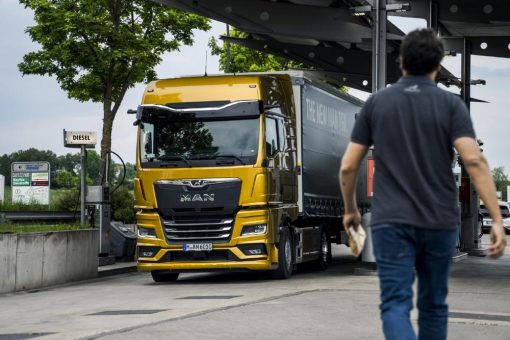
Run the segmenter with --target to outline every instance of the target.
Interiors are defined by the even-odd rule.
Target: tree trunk
[[[101,184],[104,184],[105,180],[105,174],[107,154],[111,151],[111,138],[113,123],[115,117],[115,113],[110,109],[110,103],[104,103],[103,114],[104,114],[103,119],[103,127],[101,145],[101,153],[102,165],[100,171]]]

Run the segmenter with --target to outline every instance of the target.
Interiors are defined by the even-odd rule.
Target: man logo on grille
[[[190,182],[190,186],[195,188],[198,187],[203,187],[205,185],[204,180],[191,180]]]
[[[215,200],[215,194],[193,194],[195,195],[187,194],[181,194],[180,197],[180,202],[214,202]]]

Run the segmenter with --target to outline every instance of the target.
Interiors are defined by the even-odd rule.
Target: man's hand
[[[356,231],[361,222],[361,216],[358,210],[355,211],[351,213],[345,213],[343,217],[343,225],[346,232],[348,232],[348,228],[352,226]]]
[[[498,258],[502,256],[504,252],[507,243],[505,231],[503,227],[502,222],[496,223],[493,222],[490,235],[491,243],[488,250],[488,256],[492,258]],[[345,222],[345,216],[344,219]]]

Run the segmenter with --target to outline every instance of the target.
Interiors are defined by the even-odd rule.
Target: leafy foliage
[[[279,57],[269,54],[257,51],[235,44],[230,44],[230,68],[228,71],[236,73],[241,72],[254,72],[287,70],[293,68],[306,68],[304,65],[291,60]],[[215,38],[211,38],[209,45],[211,49],[211,54],[220,56],[220,70],[227,71],[227,42],[220,46]],[[230,33],[231,37],[245,38],[249,35],[235,28],[231,28]]]
[[[505,170],[503,166],[499,167],[493,168],[492,173],[493,179],[495,183],[496,187],[496,190],[501,192],[502,194],[502,199],[503,201],[507,201],[509,197],[508,196],[507,187],[510,183],[508,177],[508,176],[505,172]]]
[[[26,162],[49,161],[51,170],[50,177],[52,188],[58,189],[61,188],[78,188],[81,164],[80,153],[70,153],[58,156],[53,152],[49,150],[39,150],[31,147],[30,149],[17,151],[10,154],[5,154],[0,156],[0,174],[4,175],[6,179],[6,185],[10,185],[11,165],[14,162]],[[98,153],[90,149],[87,153],[87,182],[90,184],[100,184],[100,177],[101,159]],[[126,178],[132,180],[134,177],[134,171],[131,171]],[[118,178],[119,172],[112,173],[114,182]],[[125,167],[133,169],[133,165],[128,163]],[[113,167],[117,166],[114,162]]]
[[[112,199],[111,203],[113,220],[120,221],[127,223],[135,223],[134,197],[133,192],[128,189],[127,186],[120,186],[112,195]]]
[[[32,40],[41,45],[40,50],[26,54],[18,67],[23,74],[31,74],[55,76],[61,87],[72,98],[82,101],[103,102],[103,134],[101,144],[101,155],[110,150],[113,121],[127,90],[139,82],[147,82],[156,78],[155,67],[160,63],[163,53],[177,50],[181,44],[190,45],[193,41],[193,29],[208,30],[210,26],[208,19],[192,14],[182,12],[152,1],[139,0],[19,0],[25,7],[33,10],[36,24],[26,30]]]

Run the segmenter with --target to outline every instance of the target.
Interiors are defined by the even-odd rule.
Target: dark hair
[[[411,32],[405,37],[400,46],[400,57],[402,61],[404,69],[411,75],[426,75],[437,69],[444,56],[444,46],[442,41],[432,29],[419,29]]]

